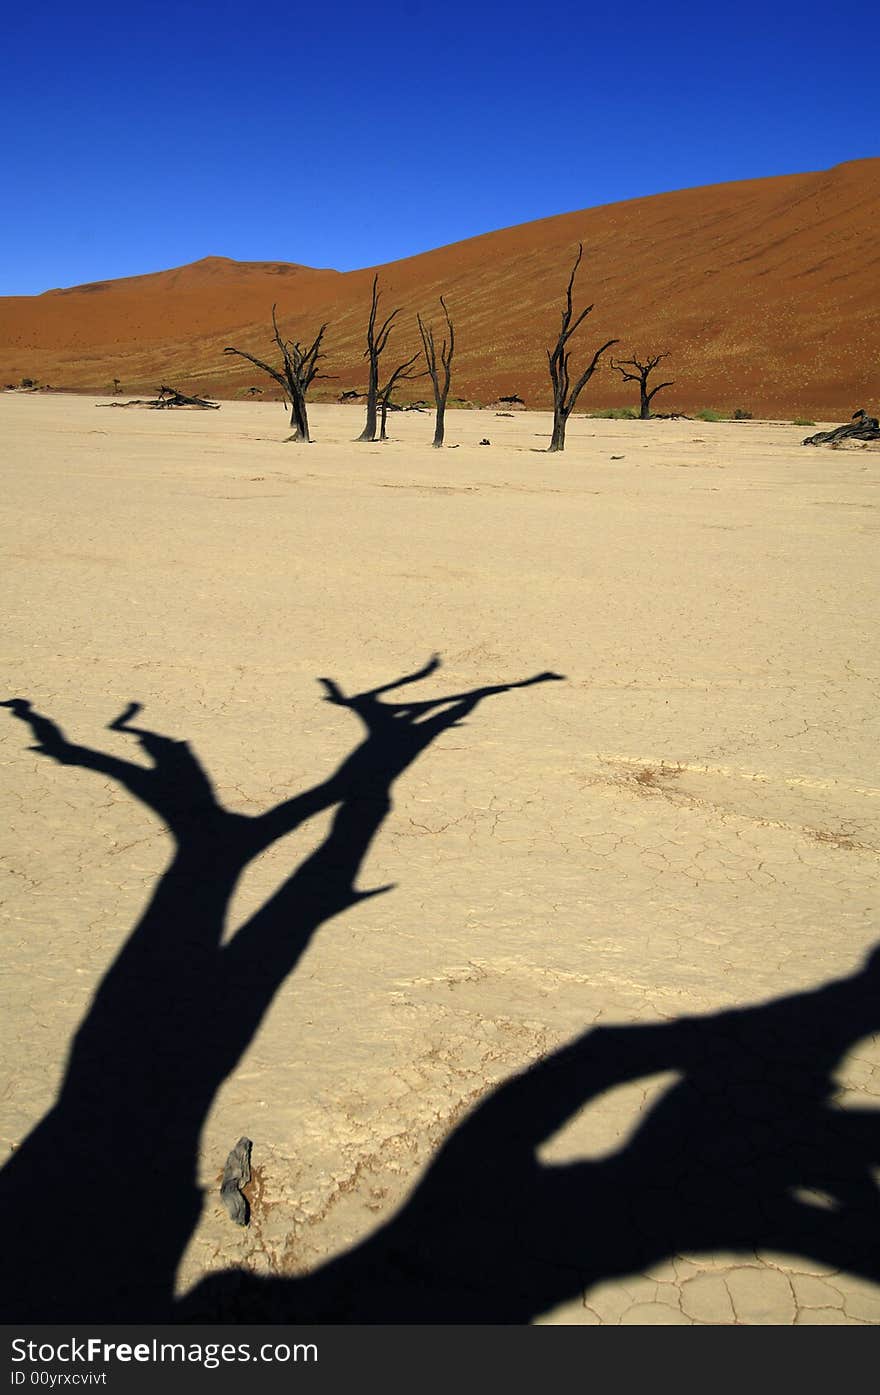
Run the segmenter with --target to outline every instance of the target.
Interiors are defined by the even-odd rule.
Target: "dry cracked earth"
[[[431,451],[428,417],[393,416],[388,444],[356,446],[357,410],[317,407],[312,447],[289,445],[280,407],[225,404],[216,414],[103,411],[94,399],[2,394],[7,698],[27,700],[78,745],[148,765],[132,734],[107,727],[130,702],[143,705],[135,725],[190,744],[225,809],[253,817],[330,777],[363,736],[356,712],[323,699],[322,676],[357,694],[420,669],[436,651],[443,665],[387,701],[426,701],[554,671],[562,680],[490,694],[408,763],[356,876],[360,890],[391,888],[328,917],[313,934],[209,1108],[197,1158],[202,1212],[178,1263],[177,1294],[234,1265],[261,1278],[305,1278],[372,1237],[414,1199],[443,1147],[521,1071],[549,1066],[572,1041],[600,1044],[595,1083],[526,1143],[542,1181],[602,1178],[637,1195],[636,1229],[656,1184],[656,1211],[678,1218],[669,1235],[593,1265],[578,1230],[579,1193],[568,1188],[573,1252],[551,1256],[571,1277],[528,1290],[528,1321],[572,1324],[875,1324],[880,1318],[876,1255],[880,1027],[865,965],[875,945],[878,841],[876,581],[880,456],[801,448],[803,429],[772,423],[573,421],[565,455],[546,456],[547,417],[449,413],[448,450]],[[161,819],[108,774],[45,758],[26,724],[0,709],[5,823],[2,1127],[4,1156],[15,1155],[58,1094],[74,1032],[168,865],[173,841]],[[225,915],[226,944],[331,832],[332,810],[324,807],[250,860]],[[746,1163],[769,1207],[766,1225],[745,1214],[736,1174],[705,1143],[722,1118],[729,1132],[763,1130]],[[234,1227],[218,1199],[225,1155],[242,1134],[254,1141],[249,1226]],[[649,1044],[631,1070],[600,1054],[618,1028]],[[527,1191],[512,1229],[523,1236],[523,1273],[542,1232]],[[688,1229],[683,1207],[718,1166],[711,1217]],[[740,1054],[734,1076],[716,1043],[734,1034]],[[783,1126],[797,1098],[810,1144]],[[162,993],[148,992],[142,1013],[162,1019]],[[471,1284],[466,1258],[452,1283]]]

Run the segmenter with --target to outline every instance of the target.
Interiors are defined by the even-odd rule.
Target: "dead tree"
[[[116,402],[97,404],[101,406],[115,408],[142,407],[153,409],[194,408],[199,409],[219,409],[220,404],[201,397],[190,396],[163,384],[158,390],[158,396],[153,399],[133,399],[126,402]]]
[[[178,390],[166,385],[161,385],[157,399],[152,404],[155,409],[186,407],[204,409],[219,409],[220,404],[201,397],[187,395]]]
[[[387,343],[393,322],[399,311],[399,307],[394,309],[384,321],[377,333],[376,324],[379,298],[378,287],[378,275],[373,276],[371,306],[367,332],[367,347],[363,355],[368,361],[367,415],[364,428],[357,440],[373,442],[376,438],[379,395],[379,359]]]
[[[644,421],[651,417],[650,403],[660,390],[673,385],[674,380],[660,383],[648,390],[648,378],[664,358],[668,357],[668,352],[663,352],[643,360],[634,356],[629,360],[611,360],[611,367],[620,373],[624,381],[639,382],[640,404],[639,418]]]
[[[579,242],[577,255],[568,281],[565,307],[562,312],[560,333],[553,349],[548,349],[547,354],[553,391],[553,408],[554,414],[552,435],[549,447],[550,452],[564,450],[567,421],[583,388],[594,372],[602,356],[610,347],[619,342],[616,338],[606,342],[594,354],[592,360],[573,385],[570,380],[568,343],[582,322],[592,311],[594,307],[591,303],[573,320],[572,292],[575,278],[583,253],[583,245]]]
[[[397,366],[390,375],[384,387],[378,390],[377,396],[380,409],[380,423],[379,440],[384,441],[388,439],[386,429],[387,414],[390,406],[394,405],[391,400],[393,391],[399,381],[418,378],[424,375],[420,372],[410,371],[421,355],[417,353],[405,362]]]
[[[438,365],[433,326],[423,324],[421,317],[417,316],[427,367],[427,371],[432,381],[436,408],[435,431],[432,445],[436,448],[442,447],[444,441],[445,413],[451,378],[451,364],[454,352],[454,327],[442,295],[439,300],[445,316],[449,339],[444,336],[440,350],[440,369]]]
[[[254,364],[274,380],[280,387],[291,408],[290,423],[295,430],[289,439],[296,443],[309,443],[310,439],[306,400],[306,394],[315,377],[320,376],[317,369],[318,360],[326,356],[319,350],[327,325],[323,324],[309,346],[304,348],[298,341],[293,342],[283,339],[277,325],[276,306],[272,306],[273,339],[281,354],[282,365],[279,370],[247,352],[231,346],[224,348],[224,353],[239,356]]]
[[[880,423],[877,418],[868,416],[863,409],[858,409],[852,416],[850,423],[826,432],[819,432],[805,439],[801,444],[817,446],[821,444],[837,445],[845,440],[874,441],[880,440]]]

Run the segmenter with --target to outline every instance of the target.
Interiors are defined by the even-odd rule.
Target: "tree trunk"
[[[552,436],[548,451],[552,452],[559,451],[564,451],[565,445],[565,436],[567,421],[567,415],[562,412],[558,407],[554,411],[554,418]]]
[[[373,442],[376,438],[377,424],[377,409],[375,401],[368,399],[366,421],[364,429],[357,439],[359,441]]]
[[[363,430],[357,441],[375,441],[377,430],[377,404],[378,382],[378,365],[371,361],[369,374],[366,415],[366,422]]]
[[[579,242],[577,256],[571,271],[566,291],[566,302],[562,313],[560,330],[555,346],[546,350],[553,393],[554,420],[551,441],[547,451],[563,451],[565,447],[565,435],[567,419],[574,407],[582,390],[595,371],[604,353],[619,341],[615,340],[608,341],[595,351],[591,361],[572,385],[568,369],[570,356],[567,344],[585,318],[592,312],[593,306],[589,305],[573,320],[572,291],[576,274],[583,254],[583,245]]]
[[[291,407],[290,424],[294,429],[293,436],[289,439],[296,443],[310,443],[310,436],[305,398],[297,394],[293,396]]]
[[[300,441],[302,437],[301,426],[298,411],[297,404],[294,398],[291,402],[291,407],[289,423],[293,431],[293,436],[287,439],[296,441]]]
[[[642,381],[640,384],[640,419],[645,420],[650,418],[650,397],[647,391],[646,384]]]
[[[387,440],[387,434],[386,430],[388,403],[383,398],[381,405],[379,440],[383,441]]]
[[[319,349],[327,326],[323,324],[311,344],[305,348],[298,342],[284,341],[277,324],[275,304],[272,310],[273,339],[281,354],[281,369],[276,368],[244,350],[231,346],[225,347],[224,352],[247,360],[269,376],[282,391],[290,407],[290,423],[294,433],[287,439],[291,441],[309,443],[310,437],[306,404],[307,390],[317,374],[317,361],[324,356]]]
[[[297,397],[298,409],[299,426],[302,439],[305,443],[310,443],[310,435],[305,394],[301,393]]]
[[[427,370],[432,382],[436,412],[434,437],[432,443],[433,448],[441,448],[444,442],[445,426],[445,412],[451,379],[451,367],[455,346],[454,326],[445,302],[441,295],[440,302],[445,317],[448,333],[448,340],[444,335],[440,351],[440,361],[443,372],[442,384],[437,364],[437,354],[433,328],[423,323],[419,315],[417,321],[421,337]]]

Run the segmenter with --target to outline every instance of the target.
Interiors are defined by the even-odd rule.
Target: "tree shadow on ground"
[[[213,1320],[366,1323],[525,1323],[605,1279],[636,1274],[677,1255],[731,1250],[750,1257],[762,1250],[803,1257],[880,1282],[877,1170],[880,1159],[880,1110],[836,1107],[833,1072],[854,1044],[880,1029],[880,950],[875,950],[860,972],[820,988],[756,1006],[656,1024],[599,1027],[494,1090],[450,1136],[405,1207],[373,1236],[305,1277],[265,1280],[234,1270],[205,1279],[177,1305],[180,1320]],[[678,1074],[626,1144],[605,1158],[554,1166],[541,1163],[537,1150],[581,1108],[607,1090],[666,1070]]]
[[[558,678],[549,673],[427,701],[387,702],[381,696],[430,675],[440,666],[436,655],[422,670],[350,698],[330,679],[322,679],[326,700],[354,711],[366,728],[364,738],[330,778],[254,818],[223,809],[205,772],[189,745],[132,724],[141,708],[133,703],[109,727],[135,736],[152,765],[144,766],[68,741],[58,726],[19,697],[3,703],[33,731],[35,750],[60,764],[90,770],[118,783],[162,819],[174,840],[173,856],[141,918],[104,977],[72,1043],[58,1100],[0,1173],[0,1209],[7,1257],[0,1281],[0,1308],[6,1321],[160,1321],[171,1317],[175,1272],[200,1213],[203,1198],[195,1180],[200,1133],[215,1095],[246,1049],[266,1012],[320,925],[356,904],[392,888],[357,891],[356,878],[371,843],[390,808],[393,782],[437,737],[463,721],[488,697]],[[263,850],[313,816],[335,808],[331,829],[323,841],[225,945],[222,941],[229,902],[244,870]]]
[[[330,779],[254,820],[222,810],[189,747],[133,726],[134,706],[111,726],[135,733],[154,765],[146,769],[67,742],[57,727],[18,699],[7,705],[32,728],[42,754],[114,778],[164,818],[176,841],[175,855],[140,923],[102,983],[75,1040],[59,1101],[0,1175],[7,1253],[3,1310],[12,1319],[385,1323],[524,1323],[602,1280],[640,1272],[679,1254],[773,1250],[880,1281],[876,1171],[880,1161],[880,1111],[838,1106],[834,1073],[854,1045],[880,1030],[880,949],[849,977],[777,1000],[701,1017],[596,1028],[490,1092],[445,1142],[407,1203],[368,1238],[304,1276],[263,1280],[240,1270],[211,1275],[174,1303],[174,1271],[200,1211],[195,1171],[200,1129],[217,1088],[244,1051],[269,1004],[319,925],[368,894],[354,889],[358,868],[389,807],[392,781],[439,735],[467,715],[487,696],[551,678],[549,674],[428,703],[382,703],[379,695],[433,671],[434,661],[418,674],[349,699],[325,679],[328,700],[353,708],[368,728],[364,740]],[[677,1075],[622,1146],[604,1157],[560,1165],[541,1161],[540,1147],[584,1107],[612,1088],[668,1071]],[[223,918],[238,876],[257,852],[317,811],[339,805],[330,834],[272,898],[221,948]]]

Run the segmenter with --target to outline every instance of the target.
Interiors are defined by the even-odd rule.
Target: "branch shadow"
[[[751,1007],[655,1024],[595,1028],[493,1091],[450,1136],[406,1205],[369,1239],[305,1277],[265,1280],[237,1270],[203,1279],[176,1307],[179,1321],[483,1324],[523,1324],[606,1279],[644,1273],[658,1262],[686,1254],[734,1251],[752,1259],[760,1250],[797,1256],[880,1283],[880,1213],[876,1173],[880,1160],[880,1110],[837,1107],[833,1071],[856,1042],[880,1030],[880,950],[875,950],[858,973],[820,988]],[[613,1087],[664,1071],[678,1074],[627,1143],[607,1157],[561,1165],[544,1164],[537,1150],[585,1105]]]
[[[350,709],[366,727],[363,739],[329,778],[254,818],[224,809],[191,746],[134,724],[141,707],[133,702],[108,727],[135,736],[150,766],[70,742],[56,724],[19,697],[2,703],[32,730],[36,751],[62,765],[90,770],[116,782],[163,820],[174,841],[173,855],[141,918],[105,975],[73,1039],[58,1100],[0,1173],[0,1211],[8,1256],[0,1280],[0,1308],[6,1321],[163,1321],[172,1317],[175,1271],[202,1208],[196,1173],[200,1133],[215,1094],[242,1056],[275,996],[320,926],[363,900],[393,888],[356,889],[363,859],[391,806],[392,784],[440,735],[464,721],[486,698],[559,678],[550,673],[425,701],[382,702],[383,695],[432,675],[441,662],[436,655],[421,670],[350,697],[333,681],[322,678],[326,701]],[[242,872],[257,855],[316,813],[336,809],[328,836],[225,944],[221,943],[227,909]]]
[[[33,731],[39,753],[113,779],[162,817],[175,839],[175,853],[140,921],[102,982],[73,1043],[59,1100],[0,1175],[0,1200],[9,1255],[1,1280],[6,1321],[183,1321],[387,1323],[524,1323],[605,1279],[640,1273],[673,1256],[723,1250],[751,1256],[763,1249],[803,1257],[880,1282],[876,1170],[880,1164],[880,1111],[839,1107],[834,1072],[855,1044],[880,1030],[880,949],[854,974],[809,991],[720,1013],[649,1024],[597,1027],[489,1093],[447,1139],[406,1204],[363,1242],[302,1277],[261,1279],[240,1270],[211,1275],[175,1303],[173,1275],[202,1205],[195,1174],[200,1129],[215,1093],[246,1047],[270,1003],[319,926],[363,898],[389,889],[356,890],[357,873],[390,805],[392,783],[439,735],[469,715],[486,697],[552,679],[552,673],[428,702],[381,702],[380,696],[434,672],[436,658],[417,673],[351,698],[325,679],[325,698],[358,714],[367,734],[330,778],[254,819],[224,811],[191,748],[133,724],[139,710],[133,703],[110,727],[134,735],[153,764],[147,767],[68,742],[58,727],[20,698],[4,704]],[[677,1075],[626,1142],[610,1155],[559,1166],[542,1161],[539,1149],[581,1109],[617,1086],[665,1071]],[[329,836],[224,947],[220,945],[224,916],[239,875],[254,856],[315,812],[337,807]]]

